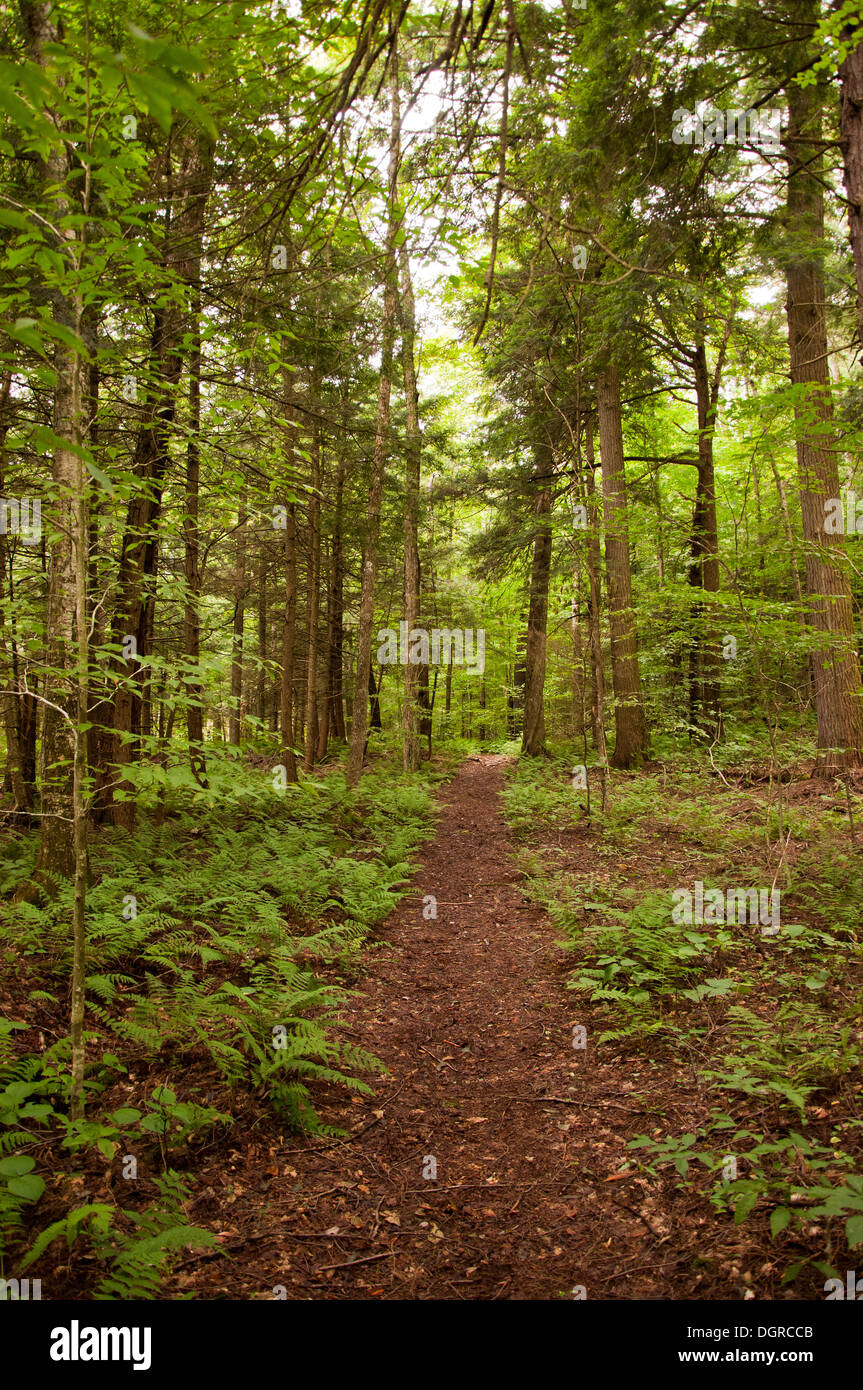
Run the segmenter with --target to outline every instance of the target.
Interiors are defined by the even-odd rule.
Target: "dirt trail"
[[[347,1037],[378,1055],[391,1071],[369,1099],[333,1094],[319,1110],[323,1118],[350,1131],[347,1143],[285,1140],[282,1148],[254,1136],[234,1156],[236,1183],[229,1206],[220,1205],[233,1265],[209,1261],[188,1277],[200,1296],[265,1297],[279,1284],[288,1298],[503,1299],[573,1297],[573,1286],[584,1285],[589,1297],[650,1297],[653,1262],[648,1247],[666,1243],[669,1234],[635,1209],[644,1194],[605,1185],[624,1163],[626,1136],[649,1127],[649,1118],[621,1088],[621,1072],[593,1064],[590,1051],[573,1048],[573,1025],[581,1021],[574,996],[564,988],[568,960],[551,923],[521,897],[499,798],[505,759],[488,755],[469,759],[441,794],[439,827],[406,898],[377,934],[385,948],[371,951],[369,970],[344,1012]],[[437,920],[423,919],[424,895],[437,898]],[[542,1103],[545,1095],[574,1104]]]

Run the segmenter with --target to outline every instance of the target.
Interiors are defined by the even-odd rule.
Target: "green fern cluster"
[[[42,1230],[19,1266],[23,1271],[33,1265],[57,1239],[65,1239],[68,1250],[83,1241],[105,1272],[97,1284],[93,1296],[96,1300],[151,1300],[157,1296],[169,1272],[177,1252],[191,1248],[206,1248],[216,1245],[214,1233],[185,1223],[182,1205],[189,1195],[189,1186],[175,1173],[171,1171],[156,1179],[159,1197],[142,1212],[120,1210],[105,1203],[91,1203],[74,1209]]]

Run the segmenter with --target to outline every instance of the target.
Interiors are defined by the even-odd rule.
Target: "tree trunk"
[[[141,658],[148,654],[154,616],[158,537],[165,472],[169,462],[168,443],[175,416],[177,392],[183,361],[183,333],[188,317],[182,306],[170,299],[154,308],[150,376],[154,383],[144,408],[144,417],[137,436],[131,471],[137,484],[128,505],[117,586],[117,601],[112,632],[113,643],[128,653],[116,659],[118,682],[113,704],[113,763],[120,772],[133,761],[135,740],[141,726]],[[164,262],[167,271],[181,283],[194,286],[201,255],[205,212],[213,177],[213,147],[203,134],[191,130],[180,146],[178,168],[174,171],[170,142],[166,151],[167,199]],[[113,807],[114,823],[130,829],[134,823],[134,786],[121,780],[123,796]]]
[[[87,723],[86,694],[83,716],[79,718],[77,683],[74,674],[79,670],[81,646],[86,656],[86,614],[79,611],[80,565],[86,566],[87,515],[80,451],[84,442],[85,365],[76,348],[61,338],[54,351],[54,385],[52,485],[54,493],[48,591],[45,620],[44,714],[40,762],[40,803],[41,825],[34,878],[40,890],[55,894],[60,880],[77,878],[79,838],[76,813],[79,808],[78,755],[87,748],[84,733],[77,735],[76,725]],[[83,209],[70,184],[71,163],[66,140],[53,144],[40,171],[54,220],[61,222]],[[41,67],[47,66],[46,47],[58,44],[59,32],[46,2],[21,4],[30,59]],[[82,1066],[83,990],[83,919],[78,919],[77,896],[74,923],[75,963],[73,969],[73,1074]],[[82,334],[83,305],[77,295],[60,287],[52,292],[53,319],[65,336]],[[57,249],[63,252],[64,280],[75,280],[80,265],[84,244],[70,227]]]
[[[524,717],[522,735],[522,754],[536,756],[543,752],[545,743],[544,690],[546,667],[547,619],[552,547],[552,529],[550,520],[553,502],[553,493],[550,476],[553,468],[553,454],[550,446],[545,442],[535,445],[535,478],[542,478],[534,508],[537,524],[533,545],[525,657]]]
[[[404,242],[399,251],[401,270],[400,316],[402,335],[402,354],[406,415],[404,547],[404,611],[408,634],[418,626],[420,612],[419,507],[421,477],[421,443],[415,363],[415,307],[407,248]],[[417,665],[409,661],[405,664],[403,715],[403,766],[405,771],[416,771],[420,764],[419,712],[417,697],[419,685]]]
[[[806,578],[813,627],[825,638],[814,659],[819,775],[830,776],[840,767],[859,763],[863,754],[863,703],[844,536],[825,529],[825,502],[841,497],[835,449],[824,440],[834,419],[828,381],[824,279],[820,248],[823,240],[822,151],[822,94],[817,84],[803,88],[793,81],[786,90],[789,112],[786,147],[789,170],[787,212],[789,233],[795,240],[786,268],[790,374],[793,385],[807,387],[806,399],[795,401],[796,443],[806,558]],[[819,249],[805,254],[797,249],[802,245]]]
[[[844,182],[848,200],[849,235],[855,269],[858,324],[857,329],[858,341],[863,345],[863,42],[845,60],[839,70],[841,82],[840,141],[842,151]]]
[[[262,728],[266,725],[267,706],[267,683],[266,664],[268,653],[268,612],[266,587],[267,583],[267,553],[263,544],[259,550],[257,583],[258,597],[257,609],[258,625],[258,671],[256,705],[256,713]]]
[[[357,639],[356,666],[347,779],[349,785],[356,785],[361,777],[367,730],[368,696],[367,682],[371,679],[371,651],[383,481],[389,441],[390,407],[397,293],[397,275],[395,241],[398,228],[397,179],[400,151],[400,120],[397,58],[394,53],[391,63],[391,125],[389,159],[389,214],[384,281],[384,302],[381,338],[381,355],[375,444],[367,510],[362,566],[362,579]]]
[[[369,728],[374,729],[382,729],[381,713],[379,696],[382,683],[382,670],[381,668],[378,685],[376,685],[372,668],[370,664],[368,674],[368,691],[370,710]]]
[[[589,591],[588,608],[588,628],[592,675],[592,694],[591,717],[594,743],[600,763],[606,765],[608,758],[605,730],[605,709],[604,676],[601,631],[601,557],[600,520],[596,503],[593,421],[588,419],[585,437],[585,477],[589,531],[587,559]]]
[[[698,429],[698,460],[696,497],[693,518],[688,577],[690,585],[707,593],[718,594],[720,577],[713,446],[718,394],[712,386],[708,372],[704,335],[704,307],[699,303],[696,310],[696,341],[694,363]],[[719,643],[711,620],[702,604],[694,604],[692,614],[694,641],[691,649],[692,665],[690,673],[690,717],[693,725],[701,724],[712,736],[718,732],[720,721],[719,696]]]
[[[281,754],[288,782],[297,782],[296,758],[294,751],[294,705],[293,690],[297,584],[295,504],[288,497],[285,508],[285,598],[281,665],[280,710]],[[292,378],[289,369],[284,370],[284,405],[286,422],[284,440],[285,477],[288,489],[292,486],[295,464],[295,441],[296,431],[292,401]]]
[[[320,560],[321,552],[320,519],[321,454],[319,430],[315,427],[311,453],[311,470],[308,517],[309,532],[308,555],[306,704],[306,731],[304,761],[304,771],[311,771],[315,760],[318,730],[317,710],[318,678],[318,628],[320,605]],[[318,390],[314,388],[311,399],[316,400]]]
[[[26,816],[33,810],[33,784],[24,777],[24,759],[21,734],[22,696],[19,680],[16,646],[12,620],[15,599],[12,552],[4,534],[0,534],[0,640],[5,659],[2,680],[8,691],[2,696],[3,720],[6,739],[6,780],[12,796],[11,812]],[[0,398],[0,495],[5,495],[5,445],[12,414],[11,399],[12,371],[4,373]],[[6,620],[7,606],[6,579],[8,566],[8,637]]]
[[[331,720],[335,735],[341,742],[346,742],[346,729],[343,698],[344,594],[344,551],[342,530],[343,524],[343,496],[346,471],[346,463],[343,456],[339,463],[336,484],[336,503],[331,557],[332,579],[332,602],[333,624],[329,656],[331,704]]]
[[[628,768],[639,762],[647,749],[647,733],[637,655],[636,631],[633,608],[619,377],[616,366],[612,365],[599,373],[597,391],[606,545],[606,562],[613,685],[615,701],[615,746],[611,761],[617,768]]]
[[[229,742],[237,747],[241,740],[243,691],[245,607],[247,593],[246,562],[248,521],[247,502],[247,485],[243,483],[238,508],[238,522],[236,530],[236,546],[234,584],[234,600],[231,669],[231,689],[229,727]]]
[[[197,254],[193,260],[193,324],[189,371],[189,436],[186,455],[185,506],[183,522],[185,586],[184,621],[184,645],[186,658],[191,669],[186,679],[186,718],[191,770],[198,781],[206,786],[206,770],[203,737],[203,691],[198,673],[200,662],[200,615],[201,593],[199,505],[200,501],[200,451],[201,411],[200,394],[201,370],[200,290],[201,258]]]
[[[332,563],[329,567],[330,581],[327,586],[327,607],[325,643],[319,670],[318,701],[318,734],[316,755],[317,761],[322,761],[326,755],[328,746],[332,716],[332,652],[335,622],[333,589],[331,580],[332,572]]]

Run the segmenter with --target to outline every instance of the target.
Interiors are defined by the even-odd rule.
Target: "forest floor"
[[[206,1300],[823,1299],[826,1279],[856,1269],[863,1240],[863,855],[848,812],[863,792],[863,773],[832,785],[796,757],[776,776],[757,761],[720,768],[659,762],[616,776],[603,812],[573,790],[570,755],[528,760],[466,749],[442,751],[414,782],[377,756],[356,792],[338,774],[299,784],[285,800],[266,790],[269,769],[253,770],[237,792],[96,841],[99,874],[92,888],[87,1119],[71,1124],[63,1112],[68,981],[68,904],[7,907],[0,935],[0,1119],[7,1125],[5,1173],[25,1174],[20,1219],[0,1183],[0,1227],[13,1269],[29,1248],[47,1298],[154,1297]],[[681,926],[670,910],[670,889],[699,881],[734,886],[783,882],[781,930],[763,931],[764,917]],[[267,1042],[281,1017],[291,1018],[297,1047],[286,1075],[308,1089],[305,1112],[279,1102]],[[8,852],[7,884],[26,879],[35,845],[22,838]],[[164,1235],[164,1260],[134,1255],[141,1232]],[[142,910],[128,920],[117,908],[132,887]]]
[[[801,1297],[780,1287],[781,1267],[767,1261],[752,1275],[752,1256],[765,1246],[699,1198],[646,1179],[625,1148],[630,1137],[688,1123],[699,1102],[699,1079],[685,1057],[645,1067],[630,1055],[598,1062],[594,1048],[574,1046],[574,1026],[592,1023],[589,1010],[565,986],[574,965],[549,917],[524,897],[500,798],[507,758],[485,753],[468,759],[439,794],[440,822],[406,898],[377,931],[358,986],[342,1013],[346,1037],[379,1057],[389,1070],[369,1098],[315,1086],[315,1102],[322,1119],[347,1131],[345,1140],[281,1138],[270,1123],[242,1138],[234,1132],[228,1171],[222,1155],[198,1175],[202,1185],[189,1216],[200,1224],[221,1224],[220,1244],[228,1262],[212,1251],[190,1256],[171,1276],[171,1284],[200,1298],[372,1299],[743,1298],[755,1280],[759,1297]],[[589,872],[589,842],[572,849],[571,869]],[[437,919],[422,916],[427,894],[437,898]]]

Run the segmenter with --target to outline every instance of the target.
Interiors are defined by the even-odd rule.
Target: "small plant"
[[[91,1203],[74,1209],[42,1231],[19,1265],[22,1271],[37,1261],[54,1241],[63,1238],[69,1251],[83,1240],[99,1264],[106,1267],[93,1295],[97,1300],[116,1299],[147,1300],[155,1298],[169,1271],[174,1256],[179,1250],[213,1247],[217,1241],[212,1232],[183,1222],[182,1203],[188,1198],[189,1188],[177,1174],[170,1171],[155,1181],[160,1197],[143,1212],[122,1211],[103,1203]]]

